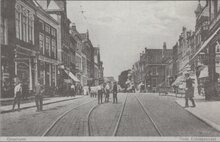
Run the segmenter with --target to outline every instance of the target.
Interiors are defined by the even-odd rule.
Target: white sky
[[[194,10],[196,9],[198,2],[196,1],[67,1],[67,12],[68,17],[72,22],[76,23],[77,29],[80,32],[84,32],[88,29],[89,30],[90,38],[94,46],[99,45],[101,52],[101,59],[104,63],[104,76],[113,76],[118,81],[118,76],[123,70],[130,69],[134,63],[138,60],[141,52],[144,51],[144,47],[153,48],[162,48],[163,42],[167,42],[167,47],[170,48],[176,43],[181,32],[183,26],[185,26],[189,29],[194,30],[195,24],[195,17]],[[80,13],[83,9],[84,14]]]

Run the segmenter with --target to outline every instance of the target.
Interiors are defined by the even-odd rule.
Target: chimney
[[[72,23],[70,24],[71,30],[76,31],[76,27],[75,23]]]
[[[166,42],[164,42],[163,45],[163,50],[166,50]]]
[[[145,47],[145,55],[147,52],[147,47]]]
[[[87,28],[86,36],[88,40],[89,38],[89,30]]]

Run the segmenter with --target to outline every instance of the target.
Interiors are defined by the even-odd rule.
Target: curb
[[[52,102],[45,103],[42,105],[47,105],[61,102],[72,100],[77,99],[83,97],[81,96],[76,98],[74,97],[75,98],[71,98],[63,100],[56,101]],[[4,110],[0,112],[0,114],[9,113],[10,112],[14,112],[14,111],[10,109],[11,110]],[[36,105],[32,105],[30,106],[25,107],[21,108],[20,109],[20,110],[32,108],[36,107]]]
[[[175,100],[176,104],[177,104],[183,109],[187,111],[189,113],[194,116],[198,119],[206,124],[211,127],[220,132],[220,125],[217,124],[207,119],[196,113],[194,113],[188,110],[189,109],[185,109],[176,101]]]

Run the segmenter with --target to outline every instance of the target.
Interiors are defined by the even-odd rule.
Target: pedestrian
[[[20,101],[22,94],[22,86],[21,81],[17,81],[19,82],[15,85],[14,92],[14,98],[12,110],[14,111],[14,109],[17,102],[18,107],[18,111],[20,111]]]
[[[113,87],[112,93],[113,91],[113,103],[118,103],[117,94],[118,90],[117,89],[117,83],[115,81]]]
[[[186,73],[185,75],[186,79],[185,83],[186,81],[186,85],[185,100],[185,107],[189,107],[188,102],[189,99],[192,103],[192,107],[193,107],[197,106],[195,104],[194,98],[193,100],[194,94],[194,89],[193,84],[194,82],[192,78],[190,78],[189,73]]]
[[[37,109],[36,111],[42,111],[43,109],[43,95],[44,91],[45,91],[43,87],[40,83],[39,81],[36,86],[35,93],[35,101]]]
[[[71,86],[71,96],[75,96],[76,95],[75,92],[75,85],[73,83]]]
[[[110,90],[110,86],[108,82],[105,87],[105,102],[109,102],[109,98]]]
[[[92,97],[91,92],[91,86],[89,84],[88,89],[88,94],[91,98]]]
[[[26,81],[22,86],[22,94],[23,100],[26,99],[27,99],[29,91],[28,93],[28,83]]]
[[[98,85],[100,86],[97,86],[98,98],[98,104],[102,104],[102,98],[104,89],[102,85]]]

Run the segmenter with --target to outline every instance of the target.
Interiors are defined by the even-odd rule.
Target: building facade
[[[94,84],[94,48],[91,41],[90,42],[89,36],[89,32],[88,29],[86,33],[80,33],[80,34],[82,41],[83,45],[82,43],[82,53],[86,56],[87,72],[86,70],[87,74],[87,85],[93,86]]]
[[[20,0],[12,1],[1,1],[2,5],[1,10],[1,20],[2,34],[3,36],[1,44],[1,51],[2,57],[1,55],[2,63],[1,67],[2,75],[2,87],[4,91],[1,93],[9,95],[12,94],[13,96],[12,90],[15,82],[19,80],[23,82],[23,83],[29,87],[29,91],[33,91],[35,77],[34,79],[35,70],[34,57],[36,54],[35,42],[34,37],[34,24],[36,9],[35,5],[32,1],[28,1]]]
[[[57,43],[58,35],[57,31],[59,26],[58,22],[49,15],[38,5],[36,12],[35,25],[35,43],[38,53],[36,57],[36,61],[37,67],[36,65],[37,74],[35,75],[38,80],[39,81],[44,85],[48,87],[56,87],[57,85],[57,67],[59,64],[57,56]]]

